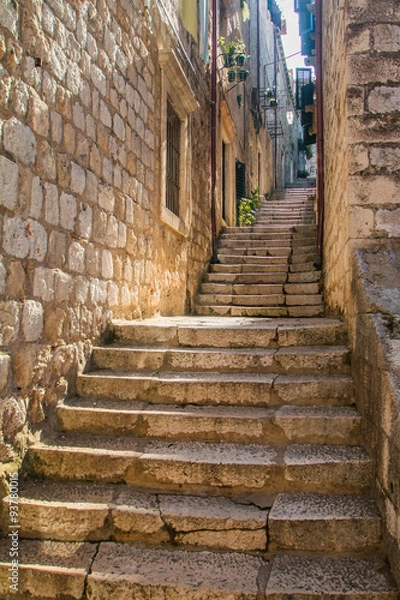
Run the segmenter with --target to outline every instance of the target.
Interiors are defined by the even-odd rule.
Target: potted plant
[[[239,81],[245,81],[247,78],[249,73],[245,69],[241,69],[238,71],[238,75]]]
[[[236,78],[236,73],[235,69],[231,68],[230,68],[228,72],[228,81],[231,83],[235,82]]]
[[[251,198],[241,198],[238,207],[238,221],[240,226],[249,226],[253,225],[256,221],[256,214],[257,210],[260,205],[259,194],[259,187],[251,191]]]
[[[243,66],[245,63],[247,57],[246,56],[244,53],[239,53],[236,57],[235,59],[238,66]]]
[[[224,61],[225,67],[230,67],[237,63],[237,56],[245,56],[245,44],[240,40],[236,38],[230,41],[226,41],[225,37],[219,37],[219,44],[221,48],[222,53],[224,57]]]

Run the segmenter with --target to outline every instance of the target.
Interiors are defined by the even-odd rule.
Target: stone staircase
[[[315,189],[290,189],[275,192],[273,199],[264,201],[258,212],[256,225],[249,227],[231,227],[226,229],[220,237],[217,255],[219,262],[215,264],[210,264],[199,291],[195,312],[200,315],[262,316],[267,317],[314,317],[323,315],[323,304],[321,290],[321,272],[314,267],[316,256],[316,230],[314,206]]]
[[[321,318],[322,302],[314,288],[293,289],[289,286],[319,285],[319,274],[312,265],[315,232],[311,207],[301,192],[289,191],[279,202],[264,203],[258,224],[248,232],[229,232],[221,264],[212,266],[207,285],[230,285],[232,294],[203,289],[205,296],[212,294],[212,302],[197,305],[206,315],[156,318],[145,321],[114,321],[106,334],[103,345],[94,348],[88,370],[77,378],[77,394],[59,405],[47,432],[30,448],[19,478],[18,531],[18,591],[10,590],[10,503],[3,501],[2,526],[3,538],[0,542],[0,599],[12,600],[400,600],[384,555],[379,512],[371,496],[374,468],[362,445],[361,421],[354,404],[354,394],[345,324],[335,319]],[[256,244],[274,239],[275,255],[266,257]],[[241,307],[233,304],[233,298],[247,295]],[[267,215],[274,224],[268,228],[260,222]],[[251,262],[276,257],[276,264]],[[264,289],[279,286],[280,293]],[[250,300],[261,296],[260,306]],[[223,267],[239,269],[225,273]],[[228,295],[227,305],[219,300]]]
[[[189,316],[130,322],[114,321],[103,346],[94,348],[90,369],[77,378],[78,394],[57,407],[57,427],[30,448],[24,475],[19,482],[19,592],[9,591],[9,537],[1,542],[0,593],[1,599],[158,600],[394,600],[399,599],[383,555],[380,517],[370,494],[374,467],[361,444],[360,418],[353,404],[353,390],[345,325],[333,319],[265,319]],[[2,521],[7,534],[7,501]]]

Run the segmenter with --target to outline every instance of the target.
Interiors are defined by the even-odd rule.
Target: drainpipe
[[[322,0],[316,0],[316,92],[317,114],[317,180],[318,218],[317,241],[317,255],[315,263],[316,267],[321,267],[323,260],[323,238],[324,216],[324,132],[323,109],[323,72],[322,39]]]
[[[211,148],[210,166],[211,170],[211,224],[212,246],[212,255],[211,262],[217,262],[217,239],[216,216],[216,170],[217,166],[216,162],[217,130],[217,53],[218,49],[217,44],[217,0],[212,0],[212,9],[211,62],[211,138],[210,142]]]

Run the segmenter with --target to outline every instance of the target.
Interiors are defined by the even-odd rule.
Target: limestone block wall
[[[398,55],[400,47],[400,8],[397,0],[331,0],[323,3],[324,89],[324,116],[326,203],[324,261],[326,276],[326,298],[331,309],[351,315],[350,283],[351,277],[351,249],[366,246],[374,240],[398,237],[400,233],[400,212],[399,208],[400,172],[399,150],[400,128],[399,122],[400,70]]]
[[[400,236],[400,124],[400,61],[400,3],[396,0],[330,0],[323,3],[324,84],[326,191],[324,260],[325,280],[325,299],[330,310],[344,315],[348,321],[353,349],[357,404],[363,416],[364,440],[376,464],[375,494],[383,517],[385,536],[393,570],[400,583],[400,497],[399,493],[400,459],[398,439],[400,415],[400,382],[398,368],[400,257],[398,244]]]
[[[400,245],[398,239],[377,247],[355,250],[353,259],[354,275],[352,290],[357,306],[353,341],[354,351],[353,356],[354,372],[358,406],[363,418],[364,439],[370,454],[376,465],[376,475],[375,496],[385,523],[384,536],[392,568],[398,582],[400,585],[400,364],[399,359],[400,343]]]
[[[169,24],[168,15],[176,19],[177,10],[169,11],[162,0],[151,2],[124,0],[3,0],[0,7],[0,386],[2,430],[6,442],[14,443],[16,434],[27,422],[32,427],[43,422],[48,409],[73,388],[76,372],[84,366],[94,340],[98,339],[110,317],[134,317],[185,312],[193,297],[210,248],[209,183],[209,116],[207,67],[199,59],[188,35],[180,40],[175,22]],[[188,229],[181,233],[161,219],[162,121],[162,71],[159,60],[160,49],[173,50],[180,79],[185,81],[199,107],[188,116],[188,143],[192,161],[187,164],[191,183],[187,191]],[[13,453],[1,438],[0,459],[9,459]]]
[[[323,73],[325,165],[325,210],[323,259],[324,263],[324,296],[331,311],[338,312],[344,311],[349,295],[350,266],[349,261],[349,242],[350,236],[349,225],[348,186],[347,174],[348,170],[347,129],[346,118],[346,94],[347,90],[345,41],[346,35],[346,16],[344,8],[344,0],[332,0],[323,4]]]

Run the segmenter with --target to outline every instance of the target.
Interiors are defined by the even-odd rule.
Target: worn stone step
[[[272,265],[270,266],[284,265],[286,266],[288,262],[288,258],[280,256],[261,256],[245,255],[237,254],[239,255],[229,254],[222,254],[218,256],[222,264],[235,264],[260,265]]]
[[[232,348],[230,347],[275,347],[323,345],[336,345],[347,344],[347,328],[344,323],[336,319],[302,319],[294,321],[290,319],[255,319],[227,318],[185,316],[181,317],[162,317],[140,320],[129,321],[121,319],[113,320],[110,326],[109,335],[112,341],[125,344],[156,344],[174,346]]]
[[[311,405],[318,406],[322,405],[347,406],[353,402],[354,393],[352,377],[344,375],[327,375],[303,376],[248,373],[225,373],[221,375],[210,372],[195,373],[191,372],[182,373],[178,372],[147,372],[125,374],[116,374],[110,371],[100,372],[80,374],[77,379],[77,389],[80,396],[92,398],[111,398],[117,400],[136,400],[161,404],[181,404],[249,406]]]
[[[193,442],[151,441],[128,437],[81,436],[65,434],[55,439],[52,444],[36,443],[29,448],[28,467],[33,476],[58,480],[124,483],[141,489],[185,492],[193,494],[234,495],[261,492],[272,495],[282,492],[360,494],[370,490],[373,470],[371,461],[363,448],[357,446],[294,444],[287,446],[271,446]]]
[[[287,279],[287,274],[285,270],[281,272],[268,274],[262,273],[244,274],[228,273],[206,273],[203,280],[207,283],[219,283],[242,284],[257,285],[262,284],[266,285],[281,284],[286,283]]]
[[[308,262],[293,263],[289,264],[289,271],[292,273],[307,272],[311,272],[315,271],[315,269],[314,262],[306,261]]]
[[[298,307],[303,306],[309,306],[318,305],[323,306],[323,298],[321,293],[313,294],[291,294],[287,293],[285,300],[288,307],[294,306]]]
[[[274,240],[268,239],[262,239],[258,240],[252,239],[226,239],[223,237],[221,237],[219,243],[219,249],[235,248],[239,249],[262,248],[282,248],[289,252],[291,245],[290,237],[289,239],[278,239]]]
[[[324,313],[324,305],[321,299],[321,303],[307,306],[307,305],[294,306],[290,306],[288,301],[286,301],[287,305],[288,316],[298,318],[303,318],[307,317],[311,318],[316,317],[323,317]]]
[[[94,369],[114,369],[120,371],[145,370],[190,371],[205,371],[232,372],[236,371],[266,373],[316,374],[321,373],[350,373],[350,356],[348,348],[344,346],[312,346],[310,347],[264,348],[234,348],[230,349],[204,348],[161,348],[157,347],[141,348],[113,347],[94,347],[92,354],[92,364]]]
[[[272,234],[281,233],[286,234],[290,233],[290,227],[279,225],[272,225],[274,224],[266,225],[262,225],[256,224],[252,226],[238,227],[227,227],[224,231],[228,234],[235,234],[240,233],[244,234],[253,233]]]
[[[302,251],[301,249],[297,249],[293,254],[291,258],[291,265],[294,265],[301,264],[314,261],[316,256],[316,251],[315,249]]]
[[[266,233],[259,233],[253,232],[243,233],[237,232],[239,233],[222,233],[220,237],[220,241],[222,244],[240,242],[238,243],[256,242],[269,243],[281,246],[287,246],[291,244],[292,237],[292,233],[288,232],[274,233],[270,234]]]
[[[280,264],[257,264],[253,265],[243,264],[209,264],[209,271],[215,273],[230,273],[241,274],[264,273],[274,273],[279,272],[287,274],[287,262]]]
[[[165,600],[255,600],[262,591],[268,564],[264,558],[247,554],[219,552],[190,552],[179,550],[150,549],[107,542],[101,544],[90,574],[87,585],[87,592],[89,600],[135,598],[157,598]]]
[[[82,600],[85,588],[85,581],[91,566],[91,562],[97,553],[97,545],[90,543],[64,543],[55,541],[35,540],[18,540],[18,560],[17,591],[10,590],[10,582],[10,568],[12,557],[10,557],[10,537],[0,541],[0,597],[4,600],[48,600],[65,598],[69,600]]]
[[[289,273],[287,275],[288,283],[306,283],[321,282],[321,271],[314,268],[312,271],[305,272]]]
[[[151,493],[139,491],[123,485],[87,483],[28,482],[20,487],[19,512],[20,537],[48,539],[63,541],[101,541],[110,539],[120,542],[142,542],[148,545],[161,544],[177,544],[185,546],[243,551],[266,550],[267,534],[266,529],[268,510],[259,508],[242,498],[241,502],[225,497],[207,497]],[[7,498],[3,502],[7,507]]]
[[[231,294],[215,293],[211,294],[205,293],[201,290],[197,297],[197,303],[201,305],[221,305],[254,307],[285,306],[285,296],[282,289],[280,294]]]
[[[212,305],[201,305],[199,304],[194,307],[195,314],[207,316],[223,316],[246,317],[268,317],[273,318],[290,316],[298,318],[309,317],[322,317],[324,314],[324,306],[322,305],[291,307],[286,306],[274,307],[261,307],[221,305],[216,304]]]
[[[284,290],[286,294],[297,295],[297,296],[304,295],[319,295],[320,291],[320,287],[318,283],[288,283],[284,285]]]
[[[361,442],[360,417],[353,407],[341,407],[287,406],[276,408],[235,407],[159,405],[146,405],[135,402],[94,399],[73,399],[56,407],[58,429],[66,432],[114,435],[131,435],[137,437],[159,438],[175,440],[265,444],[310,443],[359,445]]]
[[[242,247],[233,246],[225,247],[220,247],[218,250],[218,255],[219,259],[225,256],[250,256],[254,257],[258,256],[263,257],[283,257],[288,258],[290,251],[290,247],[278,247],[266,244],[256,247],[248,247],[250,246]]]
[[[311,557],[279,555],[274,559],[264,596],[265,600],[398,600],[398,592],[384,560],[378,558],[366,560],[351,558]]]
[[[381,520],[376,506],[373,500],[367,497],[314,494],[278,494],[270,512],[268,521],[269,541],[269,551],[343,552],[350,552],[364,553],[378,549],[381,542]]]
[[[202,283],[201,288],[201,294],[208,294],[253,295],[283,295],[283,286],[278,284],[238,284],[236,283],[231,285],[227,284],[206,283]]]

